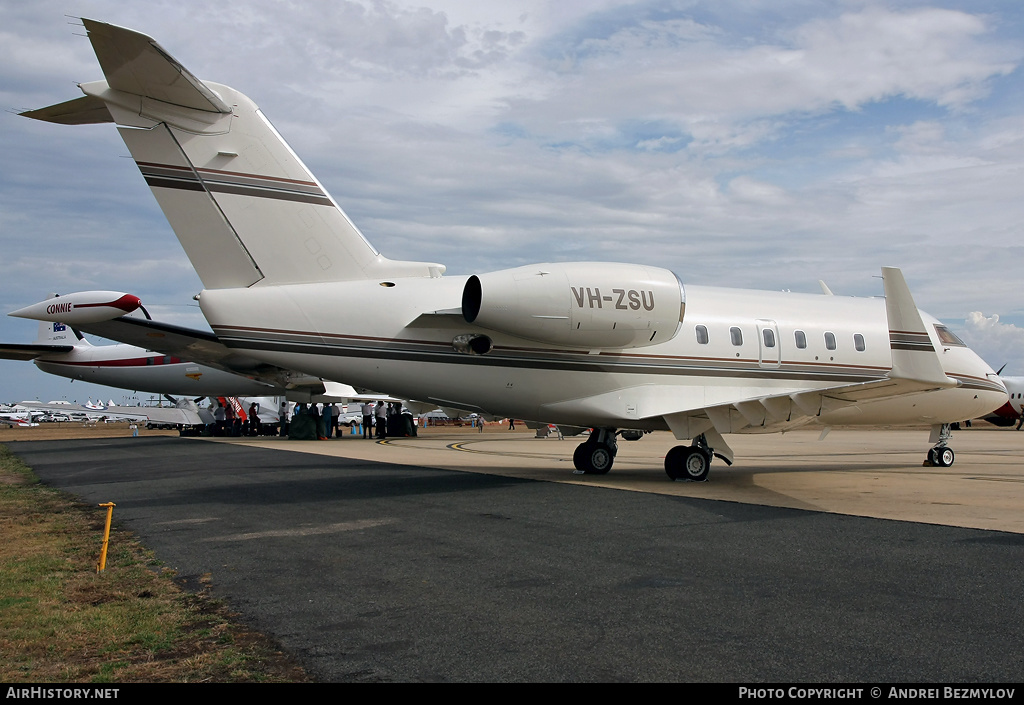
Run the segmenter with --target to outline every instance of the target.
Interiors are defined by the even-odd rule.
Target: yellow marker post
[[[112,517],[112,510],[116,505],[111,502],[99,504],[98,506],[107,507],[107,512],[102,547],[100,559],[97,568],[98,573],[105,569],[106,558]]]

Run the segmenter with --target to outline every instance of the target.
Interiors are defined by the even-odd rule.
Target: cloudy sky
[[[815,292],[821,278],[839,295],[880,295],[880,266],[902,266],[919,306],[953,326],[992,366],[1024,376],[1024,304],[1021,295],[1024,204],[1024,2],[1004,1],[894,2],[785,0],[642,2],[403,0],[160,2],[0,0],[0,160],[0,313],[34,303],[49,293],[109,288],[139,295],[157,319],[204,327],[192,297],[202,286],[112,125],[66,127],[30,121],[13,114],[80,96],[75,84],[103,77],[75,16],[124,25],[148,34],[199,77],[230,85],[252,97],[373,244],[389,257],[444,262],[449,273],[466,274],[543,261],[601,260],[649,263],[671,268],[685,283]],[[0,362],[0,399],[120,397],[119,392],[47,376],[28,363]],[[31,342],[36,324],[0,315],[0,341]]]

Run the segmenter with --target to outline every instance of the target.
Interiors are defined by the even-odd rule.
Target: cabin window
[[[703,345],[709,343],[709,336],[708,331],[706,326],[702,325],[697,325],[695,328],[696,339],[698,343]]]
[[[766,328],[762,330],[762,335],[765,348],[774,348],[776,343],[775,339],[775,335],[773,330]]]
[[[859,334],[854,334],[854,340],[855,348],[858,352],[862,352],[866,350],[865,340],[863,335],[858,333]]]
[[[734,346],[742,346],[743,342],[742,330],[738,327],[730,327],[730,337],[731,341]]]
[[[966,344],[957,336],[944,325],[934,325],[935,329],[939,339],[942,344],[951,346],[966,347]]]
[[[826,348],[829,350],[836,350],[837,347],[835,334],[831,332],[825,332],[824,337]]]
[[[794,333],[795,340],[795,344],[798,349],[806,349],[807,345],[807,340],[805,332],[801,330],[796,330]]]

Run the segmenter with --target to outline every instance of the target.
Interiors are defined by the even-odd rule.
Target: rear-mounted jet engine
[[[471,276],[463,291],[462,312],[466,321],[484,328],[547,344],[584,348],[591,350],[634,348],[660,344],[672,339],[679,329],[685,308],[685,295],[682,283],[674,273],[664,269],[629,264],[580,262],[534,265]]]

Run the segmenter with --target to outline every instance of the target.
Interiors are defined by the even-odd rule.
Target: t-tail
[[[383,257],[363,236],[250,99],[232,88],[199,80],[147,35],[109,24],[82,19],[106,80],[78,85],[86,96],[42,109],[25,112],[23,116],[64,124],[114,122],[206,289],[231,288],[265,284],[303,283],[411,276],[440,276],[445,268],[439,264],[395,261]]]

